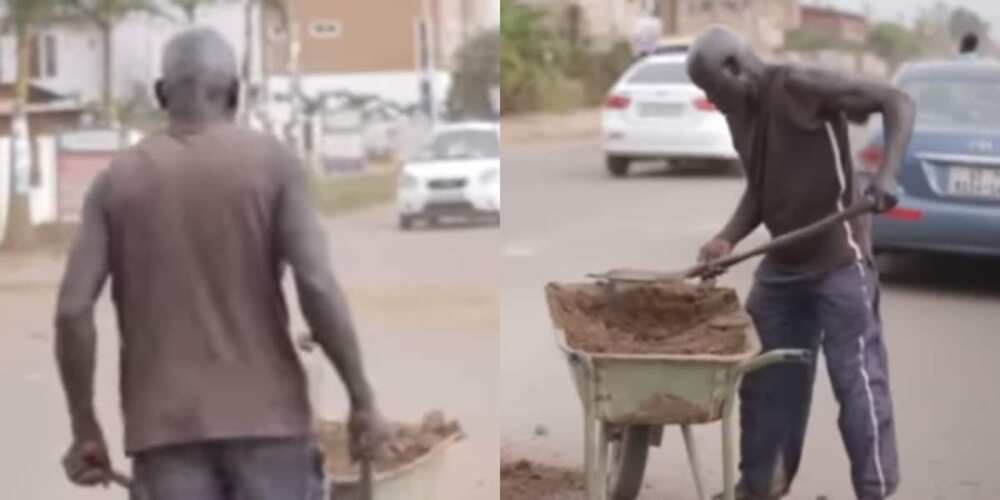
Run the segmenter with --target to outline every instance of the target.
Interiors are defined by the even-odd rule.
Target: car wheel
[[[399,218],[399,228],[404,231],[412,229],[413,224],[413,216],[401,215]]]
[[[615,177],[623,177],[627,176],[630,165],[630,162],[628,158],[613,156],[608,156],[606,160],[606,165],[609,172]]]

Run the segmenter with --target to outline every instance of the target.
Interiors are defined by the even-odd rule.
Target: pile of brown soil
[[[456,421],[447,421],[440,411],[433,411],[426,415],[421,423],[417,424],[388,423],[390,435],[378,450],[373,465],[374,472],[384,472],[394,470],[414,462],[424,456],[440,443],[446,440],[461,437],[462,433],[460,426]],[[359,464],[352,462],[349,455],[349,436],[346,423],[325,421],[317,424],[317,438],[324,453],[327,471],[334,476],[360,477]]]
[[[501,462],[500,477],[500,498],[504,500],[582,500],[584,496],[584,483],[582,474],[578,471],[539,464],[524,460],[510,463]]]
[[[685,283],[616,286],[613,290],[608,285],[596,284],[567,285],[551,284],[546,287],[551,316],[556,325],[566,333],[567,341],[572,348],[595,353],[692,355],[697,354],[725,355],[741,353],[746,347],[745,331],[750,325],[749,318],[743,313],[736,291],[726,288],[703,287]]]

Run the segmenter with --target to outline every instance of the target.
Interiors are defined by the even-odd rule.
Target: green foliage
[[[170,2],[182,11],[189,22],[193,23],[197,20],[197,16],[199,8],[207,5],[214,4],[239,1],[237,0],[170,0]]]
[[[577,49],[573,51],[566,69],[566,74],[572,79],[581,81],[584,86],[584,102],[591,106],[602,104],[609,90],[617,81],[621,75],[632,63],[633,59],[630,46],[627,42],[620,42],[603,51],[596,51]]]
[[[875,25],[870,31],[868,36],[867,45],[873,52],[884,60],[894,69],[907,60],[918,57],[924,53],[925,49],[922,39],[900,24],[889,22],[882,22]]]
[[[485,31],[462,47],[456,56],[457,62],[448,103],[449,114],[454,118],[490,118],[494,115],[489,91],[500,84],[500,37],[496,31]]]
[[[784,42],[784,48],[788,50],[809,52],[833,49],[842,49],[853,48],[851,44],[825,34],[803,29],[794,29],[786,32]]]
[[[538,110],[563,111],[586,105],[596,105],[603,101],[609,89],[632,62],[631,50],[626,42],[617,43],[607,49],[593,50],[587,35],[587,22],[581,9],[570,5],[551,20],[543,11],[508,0],[501,0],[501,40],[500,57],[501,79],[501,101],[503,113]]]
[[[520,4],[512,0],[501,0],[501,19],[500,30],[501,38],[500,57],[501,79],[501,104],[503,113],[538,109],[543,101],[542,91],[553,88],[553,82],[562,78],[560,67],[565,60],[566,49],[564,43],[555,36],[545,24],[545,13],[541,10]]]

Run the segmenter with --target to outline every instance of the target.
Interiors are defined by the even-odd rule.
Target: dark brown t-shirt
[[[117,157],[106,174],[103,201],[108,230],[108,246],[113,295],[121,334],[121,390],[128,452],[165,445],[221,438],[270,437],[305,435],[309,429],[310,414],[304,374],[288,332],[288,316],[280,286],[281,261],[275,227],[279,196],[292,168],[297,168],[289,153],[274,138],[225,124],[213,124],[202,129],[156,134]]]
[[[796,91],[787,85],[788,66],[772,66],[766,72],[761,93],[747,114],[728,117],[736,148],[743,163],[749,189],[758,202],[763,223],[772,236],[776,237],[807,225],[851,205],[858,196],[854,183],[846,119],[842,113],[832,110],[822,96]],[[836,227],[783,249],[775,250],[766,258],[788,270],[806,273],[822,273],[852,262],[866,259],[869,253],[868,222],[862,218]]]

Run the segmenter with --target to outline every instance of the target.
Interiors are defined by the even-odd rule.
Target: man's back
[[[280,287],[281,258],[276,231],[276,216],[281,187],[292,168],[287,152],[272,138],[239,129],[226,122],[193,131],[156,134],[117,158],[107,174],[104,199],[113,297],[117,308],[122,341],[122,393],[126,424],[126,447],[131,451],[180,442],[237,437],[272,437],[306,434],[309,418],[304,377],[287,331],[287,314]]]

